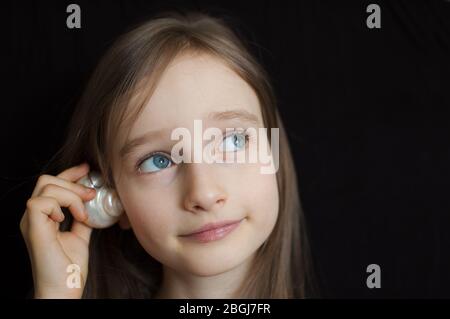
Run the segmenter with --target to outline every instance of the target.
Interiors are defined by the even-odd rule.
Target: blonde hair
[[[85,161],[89,163],[92,170],[97,170],[102,174],[108,186],[115,187],[112,175],[112,160],[118,128],[129,130],[134,119],[139,115],[152,93],[166,67],[177,55],[187,51],[214,55],[224,62],[252,87],[259,100],[265,127],[270,128],[279,128],[280,158],[277,180],[280,201],[278,219],[271,235],[257,251],[252,269],[235,296],[241,298],[302,298],[310,295],[313,290],[311,261],[304,220],[298,192],[295,170],[286,134],[276,107],[276,102],[272,87],[266,73],[231,29],[222,20],[200,13],[164,13],[144,23],[118,38],[101,60],[90,79],[71,120],[66,141],[54,158],[54,173]],[[89,271],[83,297],[88,298],[100,297],[109,298],[143,298],[152,297],[161,283],[162,265],[145,252],[132,232],[123,230],[116,225],[107,229],[93,231],[90,246]],[[71,220],[68,215],[62,228],[67,230]]]

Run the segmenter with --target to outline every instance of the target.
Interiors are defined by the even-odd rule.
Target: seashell
[[[84,222],[88,225],[94,228],[106,228],[111,226],[118,221],[123,211],[123,208],[116,192],[103,186],[103,180],[100,174],[96,172],[91,172],[76,182],[88,187],[96,188],[96,196],[91,200],[83,203],[85,206],[88,213],[88,219]]]

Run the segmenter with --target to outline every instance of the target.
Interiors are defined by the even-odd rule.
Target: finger
[[[91,200],[94,196],[96,192],[94,188],[87,187],[83,185],[62,179],[58,177],[50,175],[43,175],[39,177],[39,178],[35,188],[31,197],[37,196],[41,195],[43,189],[46,185],[51,184],[57,185],[64,188],[68,189],[72,191],[82,198],[83,201]]]
[[[64,219],[64,215],[58,203],[54,198],[41,196],[41,197],[30,198],[27,202],[27,207],[26,214],[28,214],[28,219],[30,222],[30,224],[36,224],[40,222],[44,222],[48,220],[48,218],[56,222],[62,222]]]
[[[89,242],[91,233],[92,233],[92,228],[84,223],[74,220],[74,221],[71,228],[71,232],[72,232],[87,242]]]
[[[88,163],[82,163],[82,164],[72,167],[62,172],[55,177],[57,177],[65,180],[74,182],[78,180],[89,172],[89,167]]]
[[[40,196],[49,197],[55,198],[60,206],[68,208],[76,220],[83,221],[87,219],[87,213],[85,207],[81,198],[76,194],[70,190],[60,186],[52,184],[48,184],[44,187]]]
[[[27,202],[27,208],[26,212],[27,220],[25,227],[24,237],[28,250],[33,257],[34,252],[37,246],[44,247],[57,239],[57,235],[60,223],[64,220],[64,215],[58,202],[53,198],[40,196],[41,197],[30,198]]]

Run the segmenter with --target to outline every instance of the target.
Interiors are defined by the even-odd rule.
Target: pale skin
[[[125,143],[150,131],[162,131],[131,151],[122,158],[117,147],[113,164],[113,174],[117,192],[125,210],[119,223],[123,229],[132,228],[138,240],[146,251],[163,265],[163,282],[155,298],[228,298],[233,296],[250,269],[252,260],[257,250],[269,236],[275,225],[278,215],[278,194],[275,174],[260,174],[260,163],[183,163],[155,169],[150,153],[156,151],[170,159],[171,147],[178,141],[170,140],[170,133],[174,128],[183,127],[193,131],[194,120],[203,120],[203,127],[233,128],[264,127],[259,102],[252,88],[219,59],[205,54],[196,55],[184,54],[175,59],[165,71],[147,105],[132,126],[129,137],[121,135],[117,144],[122,147]],[[80,298],[83,289],[67,289],[65,285],[66,274],[64,265],[74,262],[80,263],[82,276],[86,278],[88,257],[87,250],[91,229],[82,223],[81,202],[94,197],[83,192],[83,187],[73,183],[88,172],[88,166],[78,166],[65,171],[56,177],[48,176],[38,183],[22,220],[21,227],[31,257],[37,297]],[[204,243],[181,236],[190,233],[209,222],[219,222],[225,220],[240,220],[239,226],[226,236],[218,240]],[[77,221],[69,234],[57,232],[56,225],[61,219],[57,208],[67,205]],[[239,111],[233,114],[251,114],[255,122],[231,116],[210,116],[226,111]],[[187,149],[182,152],[192,152]]]

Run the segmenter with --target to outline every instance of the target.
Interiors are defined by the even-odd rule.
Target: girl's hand
[[[33,275],[35,298],[81,298],[88,272],[89,241],[92,229],[82,222],[88,218],[85,210],[83,201],[89,201],[95,197],[95,190],[76,183],[82,177],[89,172],[89,164],[84,164],[70,168],[56,176],[48,175],[40,176],[33,192],[26,204],[26,209],[20,223],[20,228],[30,256]],[[73,224],[70,231],[64,232],[59,231],[59,224],[65,219],[60,207],[67,207],[70,211],[74,218]],[[75,281],[70,282],[74,275],[77,276],[76,269],[79,269],[80,283],[78,289]]]

